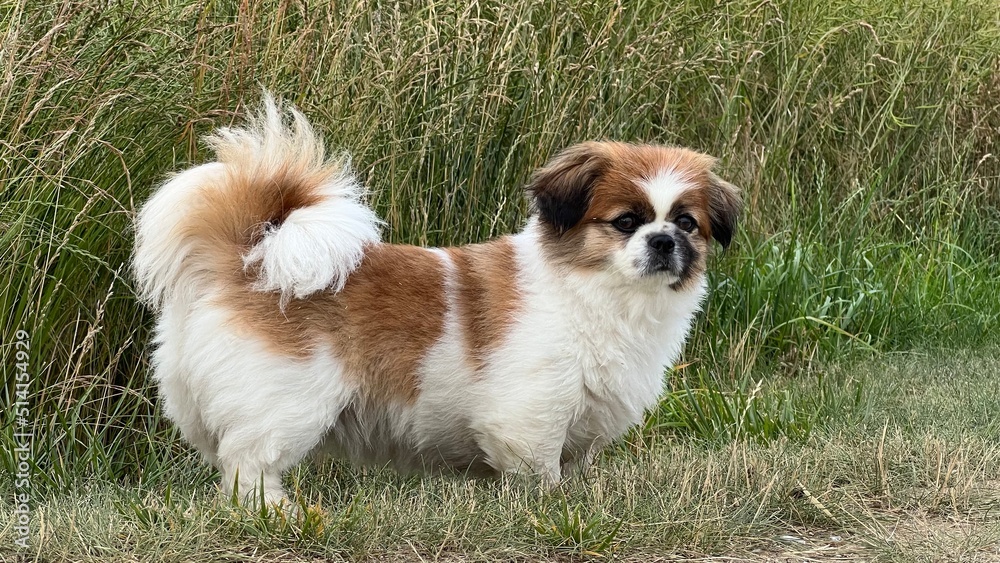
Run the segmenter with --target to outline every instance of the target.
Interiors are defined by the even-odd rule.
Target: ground
[[[205,470],[191,451],[179,444],[168,453],[174,462],[165,474],[147,475],[144,482],[115,482],[99,477],[39,501],[34,518],[32,556],[39,560],[124,561],[312,561],[348,559],[403,561],[512,560],[571,560],[591,557],[627,561],[1000,561],[1000,352],[988,350],[919,352],[846,360],[765,381],[758,396],[821,397],[823,404],[839,407],[812,422],[808,436],[798,438],[709,440],[658,427],[647,428],[605,452],[589,475],[566,482],[560,490],[544,493],[533,483],[519,479],[469,481],[454,477],[402,477],[384,469],[357,469],[330,460],[300,467],[287,481],[309,507],[294,518],[243,511],[218,497],[214,473]],[[13,529],[3,527],[0,554],[12,555]]]

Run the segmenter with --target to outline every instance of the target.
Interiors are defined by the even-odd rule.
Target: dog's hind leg
[[[265,459],[256,459],[237,447],[229,447],[224,440],[220,445],[221,454],[217,464],[221,473],[221,485],[224,496],[231,497],[235,496],[240,503],[250,506],[258,506],[258,501],[262,499],[265,505],[278,505],[286,509],[294,506],[285,494],[281,480],[284,466],[295,464],[289,457],[270,463]]]
[[[187,327],[187,364],[193,371],[190,384],[198,399],[199,413],[209,432],[218,439],[215,465],[222,471],[223,491],[231,494],[236,487],[241,500],[255,505],[260,488],[267,502],[279,502],[286,498],[281,485],[281,475],[312,452],[335,423],[340,413],[353,397],[353,388],[344,374],[339,362],[328,350],[318,347],[304,358],[277,353],[269,341],[233,331],[227,313],[206,305],[199,310]]]
[[[291,402],[306,403],[304,397],[297,401],[292,397],[302,390],[290,389],[287,395],[274,397],[266,413],[246,411],[242,418],[221,433],[218,448],[217,466],[220,470],[222,478],[222,490],[229,497],[236,491],[239,501],[255,507],[262,496],[266,504],[285,504],[285,509],[293,505],[284,492],[281,482],[282,474],[305,458],[318,445],[329,426],[325,421],[316,417],[317,413],[306,407],[302,412],[289,407]]]
[[[192,372],[186,364],[182,338],[163,338],[164,334],[182,334],[184,329],[185,309],[181,306],[173,304],[166,307],[157,326],[157,348],[150,354],[153,367],[152,376],[157,382],[162,406],[167,417],[180,429],[185,440],[196,448],[209,463],[217,466],[217,452],[218,442],[215,435],[208,429],[202,416],[202,410],[195,387],[198,383],[192,381]]]

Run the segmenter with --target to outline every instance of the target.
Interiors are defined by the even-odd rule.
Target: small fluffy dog
[[[469,473],[528,472],[552,485],[570,468],[585,468],[597,451],[641,421],[645,410],[656,405],[664,384],[664,368],[676,361],[706,291],[705,268],[711,238],[728,245],[742,204],[738,189],[713,174],[714,158],[682,148],[593,141],[569,147],[532,175],[527,189],[534,210],[522,232],[486,243],[452,248],[424,248],[380,242],[380,220],[362,200],[362,189],[344,159],[329,159],[319,138],[299,111],[282,109],[267,95],[262,108],[243,128],[222,128],[207,139],[218,160],[180,172],[159,188],[137,215],[134,271],[141,296],[158,314],[152,364],[165,412],[195,447],[221,471],[224,491],[252,495],[261,489],[267,502],[284,501],[281,474],[312,452],[324,451],[367,464],[390,464],[403,471],[450,469]]]

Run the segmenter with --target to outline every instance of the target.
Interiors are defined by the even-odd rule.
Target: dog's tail
[[[198,295],[214,284],[242,284],[256,291],[279,293],[281,304],[324,290],[341,291],[349,275],[359,266],[367,246],[380,242],[379,219],[361,199],[362,189],[352,173],[347,158],[328,158],[321,140],[302,114],[294,109],[287,110],[291,120],[266,92],[261,109],[241,128],[221,128],[205,140],[215,151],[217,161],[185,170],[162,185],[137,214],[134,270],[140,297],[155,309],[183,294]]]

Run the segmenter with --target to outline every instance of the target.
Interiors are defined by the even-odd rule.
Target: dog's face
[[[730,243],[742,203],[738,189],[711,172],[715,159],[684,148],[590,142],[572,146],[557,156],[533,175],[528,186],[543,229],[542,243],[549,260],[569,268],[613,273],[632,280],[662,280],[676,289],[703,274],[711,237],[726,247]]]

